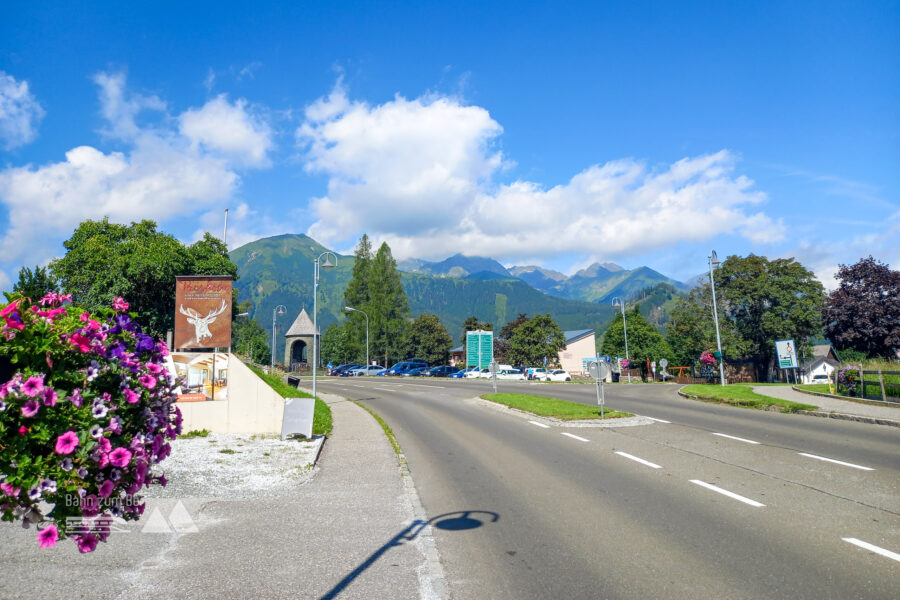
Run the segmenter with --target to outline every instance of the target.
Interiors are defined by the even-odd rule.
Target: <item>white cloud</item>
[[[548,188],[538,183],[521,180],[499,186],[494,180],[506,160],[495,147],[503,128],[481,107],[466,106],[451,98],[432,96],[411,100],[400,97],[379,106],[349,101],[340,82],[330,96],[317,100],[307,109],[306,120],[298,130],[298,140],[306,145],[306,169],[329,175],[328,193],[311,204],[317,219],[307,233],[323,243],[337,243],[364,230],[389,242],[397,256],[440,257],[457,251],[512,260],[539,255],[549,257],[567,254],[615,257],[669,247],[679,242],[708,240],[720,233],[737,233],[755,242],[769,243],[783,239],[785,226],[753,208],[767,200],[748,178],[734,173],[736,157],[727,151],[682,159],[666,167],[653,169],[631,158],[588,167],[564,184]]]
[[[108,133],[127,142],[127,151],[106,153],[90,146],[80,146],[67,151],[64,161],[36,167],[31,165],[0,170],[0,199],[9,213],[7,230],[0,236],[0,264],[44,262],[58,250],[60,241],[69,236],[80,221],[108,216],[116,223],[146,218],[161,221],[191,218],[214,205],[226,206],[240,184],[235,164],[250,160],[262,165],[269,147],[250,135],[251,147],[242,152],[239,144],[227,136],[206,139],[202,125],[190,130],[191,136],[163,127],[139,127],[134,117],[144,109],[164,110],[166,104],[157,98],[128,93],[123,75],[101,73],[94,79],[100,87],[102,111],[108,125]],[[252,120],[243,109],[243,100],[232,105],[220,96],[199,109],[189,111],[187,122],[198,115],[216,122],[226,131],[241,131],[249,123],[264,129],[264,122]]]
[[[228,102],[227,97],[223,94],[207,102],[203,107],[186,111],[179,117],[180,133],[188,138],[195,146],[203,144],[206,148],[220,152],[248,166],[269,166],[268,153],[272,147],[272,132],[268,124],[259,117],[249,113],[246,100],[241,99],[232,104]]]
[[[4,270],[0,270],[0,293],[4,292],[8,292],[12,291],[13,284],[10,278]]]
[[[34,140],[37,135],[37,128],[45,113],[43,109],[29,90],[28,81],[18,81],[12,76],[0,70],[0,142],[8,150],[24,145]]]

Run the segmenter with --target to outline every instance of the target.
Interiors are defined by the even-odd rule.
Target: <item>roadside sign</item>
[[[593,361],[588,364],[588,371],[591,377],[595,379],[600,379],[600,373],[599,364],[597,361]]]
[[[492,361],[489,365],[489,371],[492,375],[496,375],[497,374],[499,365],[496,361]]]
[[[661,358],[663,359],[660,359],[659,363],[662,368],[662,369],[666,369],[668,365],[669,364],[667,359],[665,358]]]
[[[777,340],[775,343],[777,360],[779,368],[786,369],[794,369],[799,368],[795,344],[793,339],[787,339],[785,340]]]
[[[466,341],[466,358],[468,366],[476,366],[480,369],[487,368],[493,360],[493,331],[476,330],[467,332]]]

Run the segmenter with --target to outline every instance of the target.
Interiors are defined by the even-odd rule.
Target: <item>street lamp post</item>
[[[625,339],[626,362],[629,363],[627,368],[628,370],[627,377],[628,383],[631,383],[630,378],[630,361],[628,348],[627,329],[625,310],[625,304],[623,300],[617,297],[612,299],[612,305],[621,307],[621,309],[623,320],[624,335]]]
[[[717,306],[713,270],[714,265],[721,264],[717,257],[715,250],[712,250],[709,260],[710,280],[713,303],[713,310],[717,340],[717,348],[719,355],[720,385],[725,387],[724,366],[724,358],[722,351],[720,333],[717,312]]]
[[[314,314],[313,357],[313,397],[316,398],[317,372],[319,337],[317,322],[317,293],[319,282],[320,268],[330,269],[336,266],[337,259],[334,253],[326,251],[319,255],[314,262]],[[328,256],[334,257],[334,263],[330,262]],[[325,262],[320,265],[320,261],[325,256]]]
[[[369,360],[369,320],[368,316],[364,311],[354,308],[345,305],[344,310],[352,312],[358,312],[364,315],[366,320],[366,368],[365,375],[368,376]]]
[[[283,305],[277,305],[273,310],[273,314],[272,337],[273,341],[272,345],[271,362],[271,370],[274,370],[274,360],[276,352],[276,316],[279,314],[285,314],[287,308]]]

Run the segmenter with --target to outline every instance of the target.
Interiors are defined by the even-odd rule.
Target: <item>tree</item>
[[[384,366],[389,366],[391,358],[397,358],[401,353],[405,330],[410,311],[407,297],[402,287],[400,274],[387,243],[382,243],[372,261],[369,271],[369,301],[366,306],[370,321],[370,336],[375,356],[384,356]]]
[[[543,315],[539,314],[515,327],[509,341],[509,348],[507,354],[507,358],[511,364],[522,365],[539,365],[546,358],[551,365],[557,363],[559,352],[567,346],[565,336],[549,313]]]
[[[232,327],[232,349],[234,353],[250,357],[251,361],[260,364],[269,364],[271,357],[269,346],[269,336],[267,331],[255,318],[251,318],[247,315],[233,319]],[[237,313],[249,313],[253,310],[251,303],[247,301],[237,305]]]
[[[174,325],[175,277],[179,275],[237,275],[237,267],[229,259],[225,245],[207,233],[203,239],[188,247],[171,235],[157,231],[155,221],[145,220],[125,225],[110,223],[107,217],[100,221],[83,221],[65,243],[66,255],[50,264],[51,273],[59,279],[63,290],[73,295],[74,301],[91,311],[108,306],[117,295],[126,298],[147,333],[162,338]]]
[[[746,257],[730,256],[715,275],[717,292],[721,289],[726,303],[724,311],[746,344],[746,351],[770,372],[774,369],[774,341],[781,339],[794,338],[801,359],[811,357],[810,340],[822,333],[821,310],[824,300],[823,285],[815,279],[814,274],[792,259],[778,259],[770,261],[766,258],[751,254]]]
[[[673,366],[691,366],[696,363],[700,356],[705,350],[717,348],[717,342],[710,284],[706,283],[692,289],[688,297],[679,299],[672,311],[666,329],[666,339],[672,351],[672,355],[668,358]],[[734,324],[726,315],[723,309],[727,304],[727,299],[717,291],[718,315],[723,354],[727,357],[745,357],[747,345],[736,330]]]
[[[321,350],[324,363],[332,363],[336,365],[349,363],[354,360],[355,352],[348,342],[348,334],[346,324],[333,323],[326,329],[321,342]]]
[[[373,260],[372,245],[367,235],[363,234],[354,252],[355,259],[352,274],[344,293],[344,306],[348,306],[368,313],[371,306],[370,282],[371,276],[371,268]],[[362,313],[350,311],[347,315],[347,321],[345,327],[344,348],[350,352],[361,363],[365,360],[366,352],[366,318]]]
[[[431,365],[444,364],[448,362],[452,341],[451,337],[436,315],[424,313],[414,319],[407,329],[406,334],[406,358],[419,358]]]
[[[900,347],[900,271],[891,270],[888,265],[880,262],[869,256],[850,266],[840,265],[837,275],[840,284],[826,299],[823,311],[826,337],[840,350],[850,350],[860,352],[870,357],[889,357],[893,355],[893,350]]]
[[[637,363],[642,370],[642,377],[646,377],[647,361],[655,361],[672,356],[672,350],[660,332],[648,322],[640,312],[636,305],[632,310],[626,311],[626,317],[628,344],[628,354],[632,362]],[[625,356],[625,336],[622,318],[622,314],[618,312],[604,335],[601,351],[603,355],[618,356]]]
[[[18,274],[18,280],[13,290],[22,293],[24,297],[30,298],[35,302],[42,298],[47,292],[59,292],[59,287],[57,279],[51,274],[47,268],[36,266],[33,271],[27,267],[22,267]]]
[[[513,335],[516,328],[529,320],[526,313],[520,313],[516,319],[505,324],[494,338],[494,353],[498,361],[504,362],[508,360],[509,345],[509,341]]]
[[[479,319],[475,316],[470,316],[463,322],[463,330],[460,341],[464,346],[467,338],[467,333],[470,331],[476,331],[478,330],[493,331],[493,323],[479,321]]]

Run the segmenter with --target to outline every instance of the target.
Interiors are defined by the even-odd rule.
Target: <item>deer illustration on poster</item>
[[[188,323],[194,326],[195,330],[195,338],[197,343],[201,343],[203,339],[211,339],[213,336],[209,329],[209,325],[215,321],[217,317],[223,313],[226,309],[226,303],[223,299],[221,306],[217,309],[210,310],[206,316],[202,317],[199,312],[189,306],[186,310],[183,305],[179,305],[179,312],[187,317],[186,319]]]

